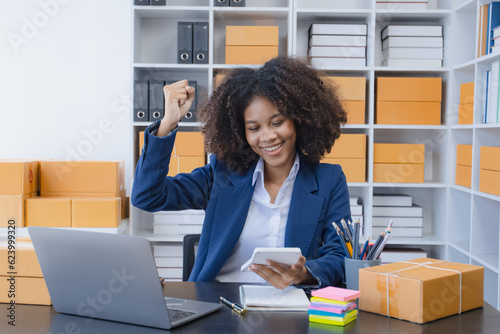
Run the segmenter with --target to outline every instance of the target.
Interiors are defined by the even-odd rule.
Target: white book
[[[403,195],[381,194],[374,194],[373,197],[373,206],[412,206],[412,196],[407,195]]]
[[[322,57],[310,57],[310,64],[315,67],[366,67],[366,58],[336,58],[330,57],[332,58]]]
[[[381,252],[380,258],[382,263],[390,263],[404,261],[409,261],[421,258],[427,258],[427,252],[421,249],[403,248],[386,248]]]
[[[390,36],[410,36],[433,37],[443,37],[443,27],[440,25],[389,25],[382,30],[382,40]]]
[[[493,33],[492,38],[495,39],[499,37],[500,37],[500,26],[498,26],[492,29],[493,31]]]
[[[419,59],[443,59],[443,48],[399,48],[394,48],[390,47],[382,51],[384,59],[406,59],[410,58]]]
[[[165,278],[177,278],[182,279],[183,270],[182,266],[181,268],[157,268],[158,273],[160,277]]]
[[[182,267],[183,265],[183,257],[155,257],[154,259],[157,267]]]
[[[303,290],[290,285],[284,289],[277,289],[272,286],[264,285],[240,285],[240,299],[244,307],[249,311],[307,311],[310,304],[309,300]]]
[[[375,217],[391,217],[389,218],[396,217],[423,217],[423,212],[422,207],[415,205],[410,206],[412,207],[390,206],[374,206],[372,209],[372,215]]]
[[[390,238],[407,237],[422,237],[423,235],[423,229],[418,227],[404,227],[398,228],[393,226],[391,230],[391,233]],[[387,227],[372,227],[372,236],[374,237],[379,235],[383,232],[384,232]]]
[[[362,46],[367,47],[367,37],[360,35],[311,35],[309,39],[309,46]]]
[[[443,48],[443,37],[419,37],[415,36],[411,37],[390,36],[383,40],[382,45],[383,50],[389,47],[422,47]]]
[[[205,214],[203,210],[183,210],[181,211],[163,211],[153,213],[154,220],[153,218],[154,224],[171,224],[175,225],[184,224],[203,224]]]
[[[498,112],[499,90],[499,61],[494,61],[491,66],[490,83],[488,86],[489,93],[488,100],[487,112],[487,116],[486,123],[496,123],[496,116]]]
[[[386,59],[382,61],[382,66],[395,67],[411,67],[412,69],[417,68],[438,68],[442,67],[442,59]]]
[[[497,46],[500,45],[500,38],[497,38],[493,40],[493,45],[492,49],[493,48]],[[492,50],[492,54],[494,52],[496,52]]]
[[[391,219],[393,222],[393,226],[396,227],[423,227],[423,218],[421,217],[390,217],[392,218],[386,217],[372,217],[372,226],[379,227],[387,227]]]
[[[367,35],[367,24],[333,24],[317,23],[313,23],[309,30],[309,35],[363,35]]]
[[[351,215],[363,215],[363,206],[361,205],[351,205],[350,207]]]
[[[358,205],[359,203],[359,197],[350,197],[349,199],[350,205]]]
[[[366,47],[358,47],[336,46],[311,46],[308,51],[308,57],[344,57],[351,58],[366,57]]]
[[[156,256],[160,257],[163,256],[178,257],[178,256],[182,257],[183,255],[183,249],[182,242],[177,242],[173,243],[165,244],[161,243],[157,243],[153,245],[153,251],[155,258]]]
[[[196,234],[200,234],[202,230],[203,224],[180,224],[176,225],[172,224],[158,224],[154,223],[153,226],[154,234],[164,234],[177,235]]]
[[[376,5],[376,9],[381,9],[388,10],[394,12],[405,10],[423,10],[427,9],[427,2],[415,2],[411,3],[397,2],[377,2]]]

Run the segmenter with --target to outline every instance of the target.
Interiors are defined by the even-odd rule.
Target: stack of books
[[[496,53],[500,52],[500,39],[497,38],[500,36],[500,1],[493,1],[489,4],[481,5],[479,13],[478,45],[477,53],[477,57],[484,56],[492,53]]]
[[[382,65],[392,67],[396,66],[417,68],[420,67],[442,67],[443,51],[443,27],[440,25],[388,25],[381,31],[383,60]]]
[[[352,290],[333,287],[326,287],[311,292],[311,303],[308,310],[309,320],[311,322],[326,324],[331,325],[344,326],[355,320],[357,317],[358,312],[356,308],[357,306],[356,299],[360,297],[360,292],[356,290]]]
[[[481,110],[481,119],[482,123],[489,124],[496,123],[500,123],[500,100],[499,96],[500,78],[500,60],[495,60],[491,65],[491,70],[487,70],[484,74],[483,81],[483,96]]]
[[[321,24],[313,23],[309,30],[309,44],[308,55],[311,65],[318,67],[361,67],[366,66],[367,24]]]
[[[422,207],[412,204],[412,197],[405,195],[373,195],[373,202],[372,236],[374,236],[383,232],[391,219],[393,222],[391,233],[391,237],[422,237],[423,233],[423,212]]]
[[[423,10],[427,9],[428,4],[428,0],[376,0],[376,9],[385,9],[389,10],[393,12],[404,10]]]

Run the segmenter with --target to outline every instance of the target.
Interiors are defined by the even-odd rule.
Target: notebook
[[[240,285],[240,299],[243,307],[250,311],[307,311],[310,303],[304,291],[301,289],[291,286],[284,289],[277,289],[271,286],[263,285]]]
[[[220,309],[222,305],[218,303],[212,303],[164,297],[162,288],[149,241],[143,237],[54,228],[30,227],[28,229],[45,279],[54,308],[57,312],[114,321],[167,329],[175,327]]]

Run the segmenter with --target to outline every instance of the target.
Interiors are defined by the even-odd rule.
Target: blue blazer
[[[195,263],[189,281],[213,281],[228,258],[237,242],[243,229],[254,190],[252,179],[255,163],[243,176],[231,171],[213,155],[206,166],[199,168],[188,174],[179,174],[174,177],[166,177],[176,134],[176,129],[165,137],[158,138],[149,133],[159,125],[155,123],[145,131],[144,147],[136,169],[131,198],[132,205],[147,211],[198,209],[205,209],[205,218]],[[319,287],[342,284],[344,280],[344,253],[339,239],[331,223],[350,218],[349,196],[345,177],[339,165],[321,164],[309,165],[300,153],[300,168],[295,181],[285,233],[285,247],[299,247],[306,258],[306,268],[319,281]]]

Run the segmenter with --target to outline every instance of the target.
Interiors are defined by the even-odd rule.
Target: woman
[[[205,219],[195,263],[190,277],[190,281],[231,281],[235,282],[266,281],[278,289],[293,285],[307,285],[314,288],[342,284],[344,275],[344,252],[331,222],[350,218],[349,197],[345,177],[340,166],[317,163],[341,134],[340,125],[346,122],[346,115],[335,92],[320,79],[316,71],[299,60],[281,57],[272,59],[258,69],[242,68],[232,70],[199,113],[207,152],[212,153],[209,164],[190,173],[167,177],[170,156],[174,143],[178,123],[189,109],[194,97],[194,89],[184,80],[165,87],[165,117],[145,130],[143,153],[137,165],[132,195],[132,204],[147,211],[195,209],[205,209]],[[241,272],[240,268],[251,256],[255,247],[300,247],[302,255],[298,262],[290,267],[270,261],[269,266],[252,265],[249,272]]]

